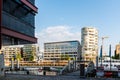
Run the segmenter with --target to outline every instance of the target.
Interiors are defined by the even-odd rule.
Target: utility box
[[[85,77],[85,66],[82,62],[80,65],[80,77]]]
[[[0,76],[4,76],[4,54],[0,54]]]

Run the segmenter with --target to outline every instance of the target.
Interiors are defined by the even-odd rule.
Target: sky
[[[107,36],[110,38],[105,39],[104,42],[104,51],[108,54],[109,45],[111,44],[112,46],[112,56],[113,54],[115,49],[115,45],[119,43],[120,41],[120,0],[36,0],[35,3],[38,8],[38,13],[36,14],[35,21],[35,25],[36,27],[35,32],[36,36],[38,39],[38,44],[39,44],[42,51],[43,47],[43,43],[50,42],[64,41],[73,40],[79,40],[81,43],[81,28],[89,26],[94,27],[98,30],[99,36],[99,47],[101,44],[101,37]]]

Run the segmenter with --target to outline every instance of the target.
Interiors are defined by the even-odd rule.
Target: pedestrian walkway
[[[77,71],[73,72],[65,74],[65,76],[80,76],[80,71]]]
[[[120,80],[119,78],[92,78],[88,77],[90,78],[83,77],[85,78],[80,78],[79,73],[79,71],[77,71],[75,72],[69,73],[64,75],[56,76],[40,76],[36,75],[38,76],[32,75],[20,75],[10,74],[6,74],[6,76],[4,77],[0,77],[0,80]]]

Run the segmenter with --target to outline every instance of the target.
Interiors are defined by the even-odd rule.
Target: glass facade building
[[[38,9],[35,5],[34,7],[35,1],[36,0],[2,0],[1,4],[2,8],[1,15],[1,31],[2,45],[13,45],[24,44],[28,44],[37,43],[37,38],[35,38],[35,16],[37,12]]]
[[[79,41],[64,41],[62,42],[58,42],[44,43],[44,60],[61,60],[63,55],[63,57],[69,57],[71,59],[76,59],[74,58],[79,59],[81,55],[81,49]],[[65,55],[67,56],[64,56]]]

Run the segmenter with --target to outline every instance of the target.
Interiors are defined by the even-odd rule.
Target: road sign
[[[42,72],[42,69],[39,68],[38,71],[41,72]]]

